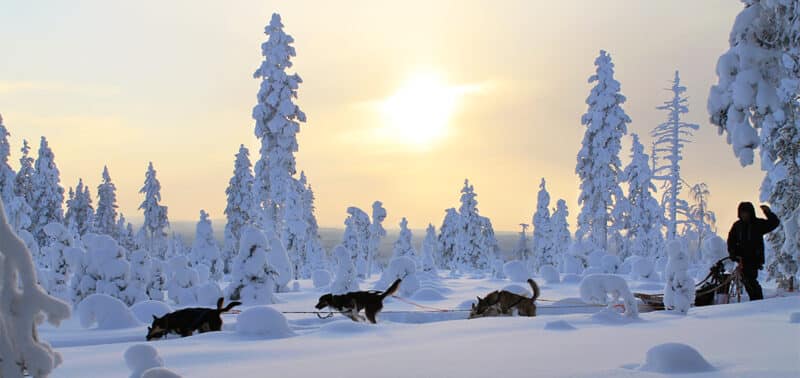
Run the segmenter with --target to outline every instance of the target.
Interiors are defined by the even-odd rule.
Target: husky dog
[[[532,298],[525,297],[505,290],[491,292],[485,298],[477,297],[479,303],[473,304],[469,318],[485,317],[507,315],[512,315],[515,309],[519,316],[527,316],[531,317],[536,316],[536,309],[535,300],[540,296],[540,289],[534,280],[528,279],[527,281],[530,285],[533,291]]]
[[[153,320],[152,325],[148,327],[147,340],[158,339],[169,333],[173,333],[178,334],[183,337],[190,336],[196,331],[200,333],[215,331],[220,331],[223,323],[220,314],[230,311],[233,307],[241,305],[241,302],[232,302],[222,309],[223,298],[219,298],[217,302],[217,308],[187,308],[166,314],[160,318],[153,315]]]
[[[343,313],[355,322],[368,320],[372,323],[376,323],[376,315],[383,307],[383,300],[396,292],[400,285],[402,279],[398,279],[385,291],[364,291],[350,292],[340,295],[334,295],[330,293],[321,296],[315,308],[319,310],[329,307]],[[363,309],[365,310],[366,319],[358,313]]]

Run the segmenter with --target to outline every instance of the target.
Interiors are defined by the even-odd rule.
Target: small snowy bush
[[[397,293],[402,296],[411,296],[419,289],[420,284],[416,274],[416,263],[410,257],[396,257],[390,261],[389,265],[382,275],[380,280],[375,285],[375,290],[386,290],[395,280],[399,279],[403,280]]]
[[[656,274],[654,264],[652,259],[647,257],[640,257],[632,261],[631,266],[631,276],[635,279],[645,279],[649,280],[655,278],[656,278]]]
[[[669,258],[665,269],[665,274],[666,284],[664,294],[664,306],[668,309],[679,313],[686,314],[693,303],[695,298],[695,285],[694,280],[688,275],[689,261],[689,257],[681,242],[676,240],[669,241],[666,247]]]
[[[439,301],[447,298],[435,289],[426,287],[418,290],[413,294],[412,299],[422,301]]]
[[[245,309],[237,318],[236,329],[237,333],[248,336],[255,336],[272,339],[289,337],[294,335],[290,328],[287,320],[282,313],[268,306],[257,306]]]
[[[531,274],[526,266],[526,263],[518,260],[511,260],[513,261],[506,262],[503,267],[505,274],[511,281],[518,282],[525,282],[526,280],[531,278]]]
[[[619,258],[615,255],[605,254],[601,261],[601,268],[605,274],[614,274],[619,273],[620,266],[622,265]]]
[[[217,300],[221,297],[223,297],[223,293],[219,286],[216,282],[209,281],[197,287],[196,288],[195,293],[197,300],[197,304],[201,306],[216,306]]]
[[[189,263],[186,256],[181,255],[171,258],[168,263],[171,273],[171,277],[167,286],[169,298],[179,305],[188,305],[197,303],[197,297],[196,288],[199,283],[199,276],[196,270],[189,267]]]
[[[88,264],[86,271],[87,282],[82,282],[81,287],[88,288],[94,286],[94,292],[101,294],[106,294],[125,301],[128,305],[133,304],[133,300],[125,292],[129,285],[130,277],[130,264],[125,258],[124,250],[120,247],[114,239],[107,235],[101,235],[88,233],[82,238],[87,250],[87,260]]]
[[[227,296],[234,300],[240,300],[247,304],[270,304],[275,302],[274,291],[276,286],[275,281],[277,273],[271,265],[267,256],[268,247],[266,237],[262,231],[247,225],[243,230],[238,255],[234,258],[231,283],[226,289]]]
[[[82,328],[88,328],[96,323],[99,329],[120,329],[136,327],[141,325],[134,316],[130,309],[120,300],[111,296],[103,294],[92,294],[79,303],[77,308]]]
[[[124,352],[124,357],[126,364],[131,371],[130,378],[140,378],[145,371],[152,368],[164,366],[164,361],[158,354],[157,350],[152,346],[148,344],[138,344],[130,347]]]
[[[539,271],[539,275],[549,284],[556,284],[560,282],[560,276],[556,268],[551,265],[542,265]]]
[[[342,245],[337,245],[332,252],[337,262],[337,266],[336,275],[330,289],[333,294],[342,294],[358,290],[357,272],[353,260],[352,256],[350,251]]]
[[[618,276],[606,274],[591,274],[583,278],[580,285],[580,294],[583,301],[588,303],[597,304],[608,305],[610,310],[617,304],[624,305],[626,315],[630,317],[638,317],[638,305],[629,288],[626,281],[622,278]]]

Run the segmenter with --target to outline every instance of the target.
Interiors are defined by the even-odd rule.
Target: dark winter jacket
[[[738,214],[740,219],[734,223],[729,233],[727,241],[728,251],[731,258],[735,261],[740,261],[747,265],[762,267],[765,261],[763,235],[772,231],[778,227],[780,223],[776,215],[769,210],[765,211],[766,219],[756,218],[754,206],[748,202],[741,202],[739,206]],[[750,220],[746,222],[740,218],[743,212],[747,212],[750,216]]]

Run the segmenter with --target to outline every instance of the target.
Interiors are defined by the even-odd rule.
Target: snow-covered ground
[[[758,302],[692,308],[687,316],[658,312],[643,313],[637,320],[611,314],[598,314],[604,307],[580,307],[577,283],[542,284],[542,299],[560,302],[539,302],[539,316],[535,318],[487,318],[467,320],[467,312],[435,313],[390,313],[394,311],[420,310],[411,305],[390,297],[377,325],[357,323],[338,315],[330,319],[318,319],[314,314],[287,314],[292,336],[276,338],[243,335],[236,332],[237,314],[227,314],[222,332],[149,342],[157,351],[167,368],[185,377],[247,377],[251,376],[306,377],[314,376],[337,377],[365,376],[382,377],[577,377],[655,376],[653,372],[642,370],[648,350],[663,343],[683,343],[695,348],[716,370],[696,375],[704,377],[798,377],[800,373],[800,302],[797,297],[780,297]],[[64,356],[64,364],[54,371],[54,377],[126,377],[130,375],[123,355],[130,346],[145,343],[146,326],[115,330],[83,329],[74,315],[59,328],[43,326],[40,334]],[[510,285],[527,286],[504,280],[462,278],[441,280],[432,286],[445,298],[438,300],[411,299],[422,305],[439,308],[464,308],[477,296]],[[311,311],[320,293],[307,281],[300,281],[300,291],[277,294],[284,303],[272,306],[280,311]],[[681,369],[687,358],[674,348],[665,347],[660,362],[669,369]],[[660,283],[630,282],[631,290],[638,291],[659,290]]]

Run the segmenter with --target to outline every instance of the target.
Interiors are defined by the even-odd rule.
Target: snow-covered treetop
[[[477,205],[478,203],[475,198],[477,195],[474,191],[474,187],[470,185],[468,179],[465,179],[464,186],[461,191],[462,194],[460,198],[461,204],[459,209],[459,213],[463,216],[467,216],[478,213]]]
[[[0,196],[8,205],[14,196],[14,188],[15,174],[8,161],[10,156],[10,145],[8,139],[10,135],[3,123],[1,114],[0,117]]]
[[[20,162],[20,168],[15,179],[15,195],[24,197],[29,204],[31,202],[33,186],[32,179],[34,172],[33,164],[35,160],[29,156],[30,151],[30,147],[27,140],[23,139],[23,144],[20,150],[22,154],[19,160]]]
[[[107,166],[104,166],[102,177],[102,183],[97,187],[98,195],[98,203],[95,221],[95,232],[108,235],[114,235],[117,224],[117,213],[116,192],[115,184],[112,181]]]

